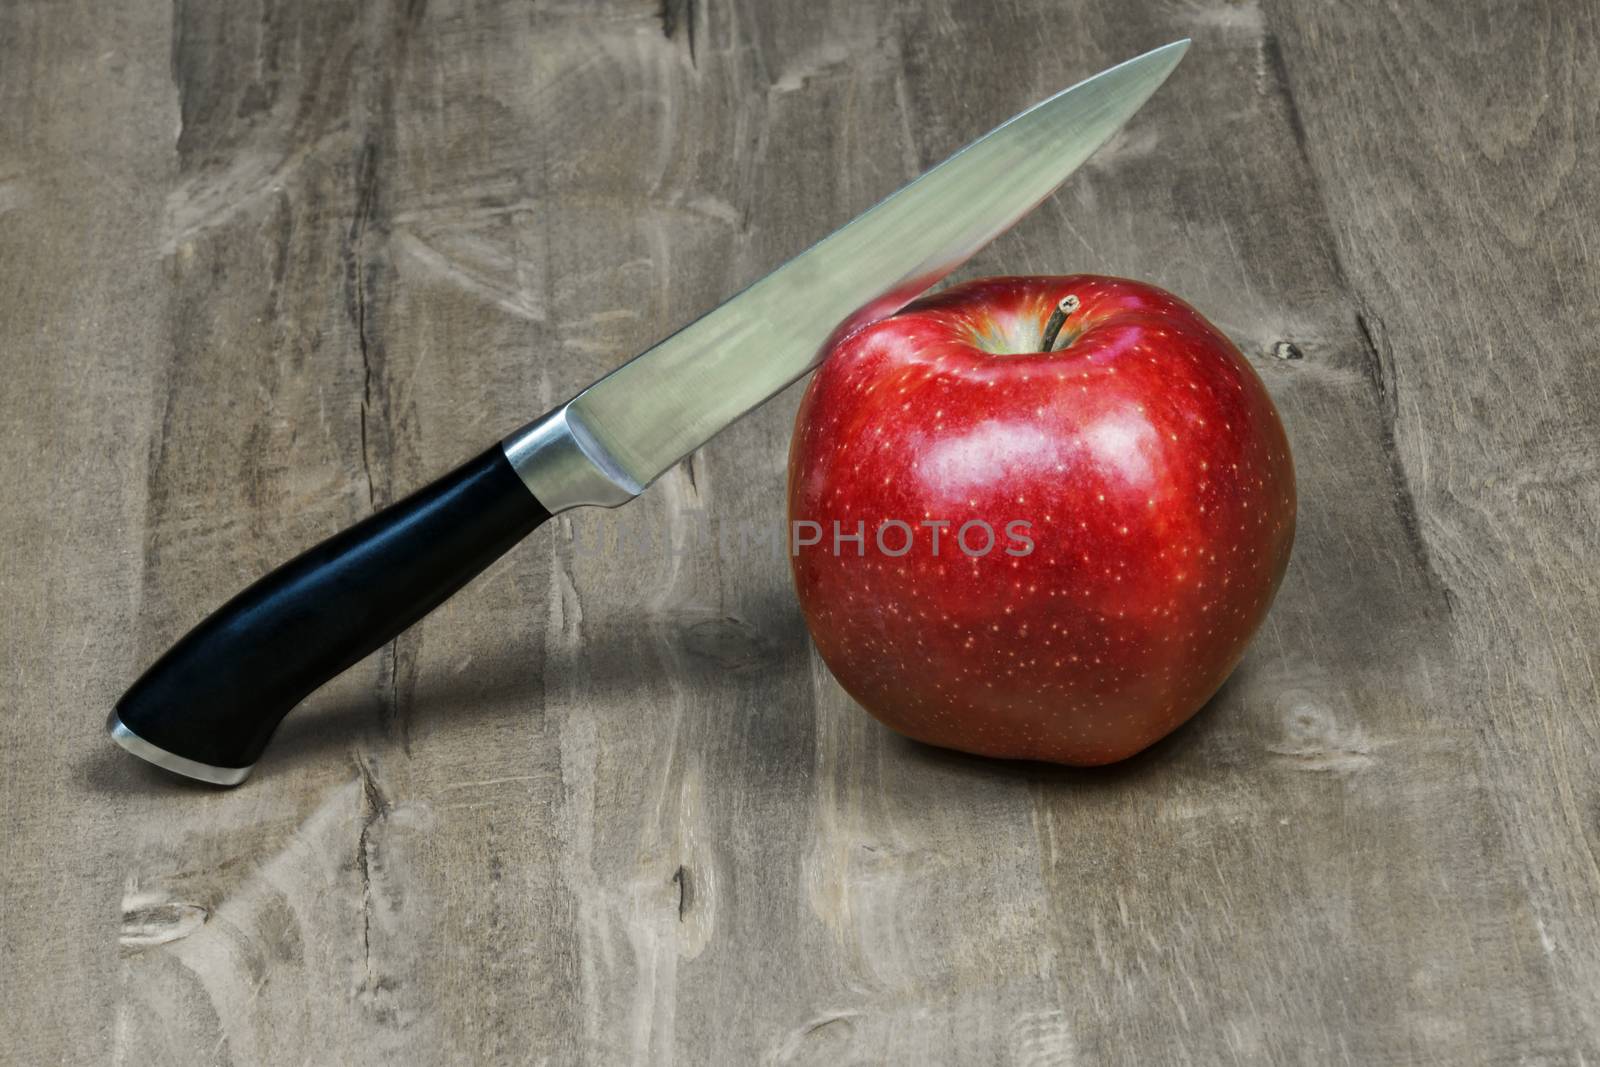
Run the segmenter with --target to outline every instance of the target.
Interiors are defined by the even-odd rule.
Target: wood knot
[[[723,669],[731,671],[743,671],[755,669],[772,657],[773,647],[757,628],[738,617],[730,615],[712,619],[702,619],[686,627],[682,633],[683,646],[691,655],[711,662]]]
[[[182,902],[168,902],[124,903],[119,942],[124,949],[138,951],[175,941],[188,936],[203,926],[209,916],[208,910],[200,905]]]

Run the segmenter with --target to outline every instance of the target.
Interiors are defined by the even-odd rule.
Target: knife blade
[[[716,434],[814,368],[835,337],[897,312],[1029,212],[1121,127],[1165,80],[1189,46],[1187,38],[1161,47],[1099,73],[1022,112],[715,309],[594,383],[558,411],[506,439],[506,453],[536,496],[546,501],[615,505],[624,502]]]
[[[816,366],[835,339],[890,315],[946,276],[1038,204],[1130,118],[1171,73],[1189,45],[1182,39],[1108,69],[1024,111],[735,296],[452,472],[274,570],[208,616],[153,664],[120,699],[107,720],[110,736],[124,749],[170,771],[223,786],[243,782],[287,712],[324,683],[421,618],[552,515],[579,505],[615,506],[633,498],[678,461]]]

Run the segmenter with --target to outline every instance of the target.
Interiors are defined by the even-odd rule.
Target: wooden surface
[[[1600,1062],[1600,469],[1599,14],[1594,4],[1261,1],[510,0],[346,3],[317,0],[0,4],[0,795],[5,831],[0,880],[0,1046],[8,1063],[1539,1063]],[[1295,561],[1269,622],[1232,682],[1187,729],[1125,767],[1082,774],[945,755],[889,736],[843,696],[810,649],[781,559],[657,553],[622,561],[577,551],[571,537],[777,518],[794,391],[713,443],[624,511],[568,518],[295,713],[247,786],[229,792],[185,785],[110,748],[102,719],[121,689],[172,639],[253,575],[462,458],[768,269],[1013,111],[1106,64],[1186,33],[1196,45],[1168,88],[1058,196],[962,273],[1113,271],[1183,293],[1239,342],[1279,402],[1296,452],[1301,504]]]

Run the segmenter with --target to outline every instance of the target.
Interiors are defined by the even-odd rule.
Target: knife
[[[172,772],[223,786],[244,781],[284,716],[311,692],[408,628],[554,514],[583,505],[613,507],[626,503],[696,448],[815,368],[836,339],[893,314],[952,271],[1041,202],[1132,116],[1165,80],[1189,46],[1186,38],[1112,67],[1024,111],[735,296],[448,474],[274,570],[215,611],[155,662],[118,701],[107,723],[112,740],[128,751]]]

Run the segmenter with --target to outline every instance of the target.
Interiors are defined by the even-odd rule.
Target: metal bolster
[[[636,497],[643,487],[626,474],[583,424],[569,401],[506,437],[501,443],[505,456],[531,493],[552,514],[583,505],[616,507]]]

